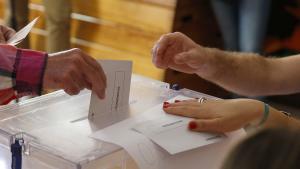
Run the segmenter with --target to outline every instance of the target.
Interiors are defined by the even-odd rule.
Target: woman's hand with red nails
[[[227,132],[236,130],[241,128],[253,122],[259,121],[263,114],[264,105],[262,102],[250,99],[234,99],[230,100],[207,100],[203,103],[200,103],[195,100],[191,100],[172,103],[168,104],[168,106],[164,106],[164,110],[166,113],[194,118],[189,124],[188,128],[193,131],[206,132]]]

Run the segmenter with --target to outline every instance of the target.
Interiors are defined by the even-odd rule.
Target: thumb
[[[16,31],[14,29],[7,27],[5,32],[3,36],[4,36],[6,42],[16,34]]]
[[[194,49],[191,50],[177,54],[174,58],[174,62],[177,64],[186,64],[195,69],[199,68],[205,61],[204,59],[199,52]]]
[[[220,120],[218,119],[203,119],[199,120],[194,120],[189,122],[188,127],[190,130],[200,132],[225,132],[222,130],[224,130],[220,124]]]
[[[189,51],[185,52],[182,52],[174,56],[174,62],[177,64],[184,64],[191,59],[190,54],[191,56],[191,52]]]

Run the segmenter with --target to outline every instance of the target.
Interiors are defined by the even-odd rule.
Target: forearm
[[[272,87],[273,83],[271,77],[272,68],[269,60],[257,54],[247,53],[227,52],[216,49],[210,48],[206,48],[209,54],[213,58],[210,64],[211,70],[213,73],[209,76],[205,77],[206,79],[215,83],[228,90],[242,95],[251,96],[266,95],[273,94],[274,90]]]
[[[299,76],[300,66],[300,55],[295,55],[293,56],[285,57],[277,59],[268,59],[270,64],[270,72],[270,76],[271,82],[274,84],[269,88],[273,90],[273,94],[289,94],[296,93],[300,91],[300,80]]]

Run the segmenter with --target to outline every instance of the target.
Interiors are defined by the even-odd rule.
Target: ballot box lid
[[[94,132],[104,127],[98,124],[96,120],[90,120],[87,118],[88,114],[91,92],[87,90],[83,90],[79,95],[73,96],[69,96],[63,91],[58,91],[38,97],[30,99],[17,103],[0,107],[0,145],[9,147],[12,137],[16,136],[22,136],[25,142],[24,151],[26,158],[33,158],[44,162],[57,168],[71,169],[84,168],[83,166],[89,165],[100,159],[105,157],[112,153],[116,153],[122,149],[118,146],[96,140],[88,137]],[[170,90],[167,83],[162,82],[137,75],[133,75],[132,79],[130,95],[129,107],[126,111],[131,115],[141,112],[172,97],[176,94],[176,91]]]

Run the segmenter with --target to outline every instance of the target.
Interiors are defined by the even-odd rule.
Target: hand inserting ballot
[[[106,81],[106,77],[104,72],[102,68],[95,59],[85,53],[79,49],[72,49],[66,51],[50,54],[47,63],[43,82],[44,88],[57,89],[64,89],[67,94],[73,95],[78,94],[82,89],[86,88],[96,92],[99,98],[103,99],[105,97]]]

